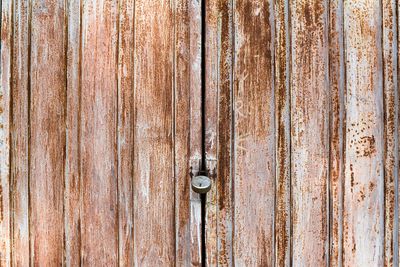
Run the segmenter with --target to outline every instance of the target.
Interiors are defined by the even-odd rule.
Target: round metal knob
[[[192,178],[192,183],[191,181],[193,191],[197,192],[195,193],[203,194],[207,193],[211,188],[211,180],[209,177],[205,176],[194,176],[196,177]]]

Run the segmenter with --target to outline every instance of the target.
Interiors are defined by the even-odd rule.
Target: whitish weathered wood
[[[133,248],[134,250],[133,241],[133,158],[134,108],[133,80],[136,78],[133,75],[134,62],[133,59],[134,48],[133,44],[134,36],[133,26],[134,16],[134,0],[126,0],[120,1],[119,10],[119,41],[118,45],[119,49],[118,56],[118,143],[118,228],[119,266],[133,266]]]
[[[12,214],[12,264],[15,266],[29,266],[30,261],[29,250],[29,187],[28,140],[29,134],[28,130],[29,120],[28,113],[29,103],[28,92],[30,47],[29,49],[30,33],[30,1],[25,1],[17,0],[13,2],[13,10],[14,16],[13,20],[12,79],[12,111],[11,144],[12,148],[11,157],[11,178],[12,194],[11,198]]]
[[[118,5],[117,1],[107,0],[105,1],[83,1],[82,14],[81,75],[81,94],[80,159],[80,170],[82,182],[81,246],[82,264],[89,266],[118,266],[118,210],[117,199],[118,195],[117,182],[118,169],[117,164],[117,81]]]
[[[291,259],[290,246],[290,221],[290,202],[291,198],[290,193],[290,85],[290,64],[289,66],[290,48],[289,11],[288,9],[289,1],[285,0],[279,0],[275,2],[275,90],[276,94],[275,99],[275,116],[276,124],[275,128],[276,136],[276,167],[275,218],[275,266],[290,266]]]
[[[397,50],[397,9],[396,5],[397,1],[391,0],[382,0],[382,12],[383,30],[382,34],[383,54],[383,79],[384,115],[384,131],[385,155],[384,153],[385,177],[384,185],[385,191],[385,223],[384,266],[398,266],[398,239],[397,235],[398,227],[398,222],[396,216],[398,209],[397,198],[398,200],[398,192],[396,186],[398,182],[398,168],[399,164],[398,149],[398,106],[399,102],[398,95],[398,82],[397,69],[398,65]]]
[[[177,0],[175,4],[175,42],[174,71],[175,85],[174,89],[175,109],[174,113],[175,119],[174,125],[175,145],[175,204],[176,246],[175,251],[176,255],[175,264],[179,266],[201,266],[201,204],[199,195],[191,191],[190,177],[197,174],[200,167],[201,155],[201,73],[200,42],[201,2],[194,0]]]
[[[291,144],[292,222],[293,233],[292,238],[293,266],[322,266],[326,264],[328,253],[328,220],[327,191],[329,156],[329,141],[328,137],[329,127],[328,121],[329,113],[328,62],[328,46],[327,31],[328,1],[313,1],[297,0],[290,3],[292,49],[291,54]]]
[[[344,83],[345,79],[344,74],[344,66],[343,27],[343,0],[334,0],[329,2],[329,56],[329,71],[330,93],[329,128],[330,126],[330,168],[329,179],[330,185],[330,201],[329,226],[330,242],[329,246],[330,256],[329,262],[330,266],[341,266],[342,262],[343,226],[343,195],[344,173],[344,151],[343,147],[344,143],[344,136],[343,132],[344,126]]]
[[[234,80],[234,133],[235,137],[234,144],[235,149],[234,158],[234,257],[235,264],[243,266],[268,266],[274,263],[274,225],[275,169],[275,122],[273,70],[274,66],[273,61],[274,46],[273,5],[273,1],[235,1],[234,13],[235,35]]]
[[[80,57],[81,29],[80,25],[81,19],[81,6],[79,0],[68,1],[67,20],[67,77],[67,102],[66,125],[66,150],[65,183],[64,211],[65,233],[65,264],[68,266],[79,266],[81,263],[81,216],[80,196],[81,190],[80,167],[80,142],[79,138],[80,120],[80,102],[81,84]]]
[[[174,58],[174,2],[165,0],[159,1],[136,0],[135,4],[134,79],[134,93],[135,109],[134,120],[135,124],[134,133],[134,204],[134,262],[136,266],[165,266],[175,264],[175,230],[174,201],[175,196],[174,161],[174,138],[173,133],[174,107],[173,80]]]
[[[206,79],[205,83],[206,95],[205,99],[206,111],[205,139],[207,168],[213,181],[212,190],[207,194],[206,215],[206,246],[207,266],[228,265],[233,265],[233,239],[232,214],[233,210],[232,201],[232,186],[231,163],[232,151],[231,147],[232,141],[232,62],[232,34],[233,10],[231,1],[205,1],[206,7],[206,30],[205,43],[206,47],[205,62],[205,69]]]
[[[66,48],[65,4],[63,0],[49,1],[32,1],[31,35],[30,76],[30,138],[29,161],[30,177],[29,181],[30,211],[30,249],[32,264],[46,266],[62,265],[63,261],[64,246],[64,219],[63,215],[65,150],[66,77]]]
[[[11,266],[11,221],[10,184],[10,106],[11,86],[12,38],[12,4],[9,0],[5,2],[1,3],[1,48],[0,57],[1,61],[0,66],[0,136],[0,266]]]
[[[346,121],[345,166],[343,248],[343,266],[383,266],[384,238],[384,142],[382,72],[381,6],[379,1],[354,1],[344,0],[344,34],[346,66]]]

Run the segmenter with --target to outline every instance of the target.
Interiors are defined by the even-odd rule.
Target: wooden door
[[[208,195],[206,223],[207,263],[211,266],[399,266],[398,228],[399,107],[398,81],[398,1],[369,1],[334,0],[329,1],[279,0],[234,0],[230,1],[207,1],[206,106],[207,158],[213,181],[213,188]]]
[[[200,265],[200,198],[190,191],[190,177],[197,172],[200,160],[200,107],[201,103],[199,70],[196,64],[200,55],[199,37],[200,23],[190,18],[199,8],[197,1],[144,1],[14,0],[2,0],[1,11],[0,180],[0,266],[141,266]]]
[[[399,209],[398,205],[399,143],[398,38],[400,4],[394,0],[168,0],[1,0],[0,95],[0,266],[341,266],[399,266]],[[212,181],[211,191],[203,199],[191,190],[191,178],[205,169]]]

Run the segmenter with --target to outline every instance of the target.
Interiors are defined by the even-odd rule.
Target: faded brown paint
[[[174,102],[175,152],[175,204],[176,244],[175,251],[176,255],[175,264],[178,266],[201,266],[201,205],[199,195],[195,193],[191,190],[190,177],[197,174],[200,168],[201,150],[201,104],[200,51],[200,34],[201,28],[200,7],[200,3],[196,1],[176,0],[175,31],[175,37],[174,76],[175,80],[174,91]]]
[[[273,69],[273,25],[272,19],[273,5],[272,1],[235,1],[234,14],[235,43],[234,60],[234,85],[233,89],[234,121],[234,178],[233,186],[234,198],[234,210],[233,231],[235,264],[242,266],[271,266],[274,261],[274,224],[275,152],[275,123]]]
[[[118,7],[116,1],[86,1],[82,7],[81,30],[81,65],[80,120],[80,158],[81,194],[81,264],[89,266],[118,266],[118,194],[117,136],[117,98],[118,94],[117,87],[117,73],[118,11]]]
[[[221,8],[227,5],[229,1],[205,1],[206,7],[206,11],[205,18],[206,22],[205,37],[205,70],[204,68],[206,79],[204,85],[206,89],[205,104],[205,134],[206,162],[209,175],[212,180],[212,189],[207,193],[205,222],[206,224],[206,246],[206,262],[207,266],[218,266],[218,239],[217,235],[218,221],[217,215],[218,211],[218,190],[216,180],[218,176],[216,168],[218,133],[218,83],[221,78],[225,78],[226,73],[221,73],[218,58],[219,53],[228,53],[220,48],[220,41],[225,37],[229,37],[228,32],[222,32],[219,26],[227,26],[217,23],[221,13]],[[225,122],[229,124],[229,120]],[[224,131],[228,131],[227,127]]]
[[[200,2],[195,0],[155,1],[21,1],[3,1],[1,30],[0,151],[0,266],[57,265],[162,265],[201,266],[201,221],[199,196],[190,190],[190,177],[200,169],[201,131]],[[207,1],[206,32],[206,160],[214,186],[207,199],[206,230],[207,265],[211,266],[256,265],[265,266],[314,265],[319,266],[398,265],[398,179],[398,150],[397,11],[397,1],[298,1],[236,1]]]
[[[30,36],[30,1],[25,1],[15,0],[13,4],[14,17],[13,21],[12,70],[12,84],[11,117],[12,121],[11,128],[11,145],[12,149],[11,156],[11,184],[13,193],[11,197],[12,215],[12,264],[15,266],[29,266],[29,185],[28,146],[29,148],[28,140],[29,136],[28,127],[29,123],[28,110],[29,106],[28,89],[29,84]]]
[[[80,234],[81,220],[81,209],[80,205],[81,201],[80,148],[80,132],[80,97],[81,93],[80,50],[81,39],[80,36],[81,6],[79,0],[68,1],[67,20],[67,91],[66,130],[66,154],[65,177],[65,195],[64,202],[65,208],[64,212],[65,220],[65,264],[68,266],[77,266],[81,265],[81,238]]]
[[[29,160],[30,244],[31,263],[34,265],[51,266],[63,264],[64,238],[64,220],[63,216],[65,148],[66,82],[66,59],[65,4],[63,0],[57,1],[32,1],[31,11],[30,76],[30,102],[29,106],[30,124]]]
[[[327,248],[328,236],[328,193],[327,189],[329,157],[328,142],[329,126],[328,122],[329,112],[329,90],[327,81],[328,73],[328,45],[327,34],[328,1],[310,1],[299,0],[291,2],[290,7],[292,16],[291,25],[291,34],[292,38],[291,49],[291,143],[292,227],[293,231],[292,240],[293,265],[310,266],[322,266],[327,262],[328,254]]]
[[[133,211],[134,207],[133,198],[133,182],[132,178],[134,170],[133,156],[134,132],[134,91],[132,90],[134,81],[133,73],[134,67],[133,47],[134,43],[134,0],[127,0],[125,1],[120,1],[119,7],[119,11],[118,70],[118,131],[117,135],[118,171],[118,252],[119,266],[133,266],[134,262],[133,221]]]
[[[174,113],[173,73],[174,61],[174,28],[173,3],[166,1],[151,1],[139,0],[135,2],[135,7],[134,78],[135,111],[134,116],[135,127],[134,156],[135,161],[133,180],[134,178],[134,238],[135,250],[134,261],[136,266],[161,266],[172,265],[175,260],[174,205],[175,192],[171,187],[175,184],[174,175],[174,129],[173,125]]]
[[[12,71],[11,67],[12,57],[12,6],[10,2],[2,3],[1,10],[1,15],[2,19],[1,24],[1,47],[0,58],[1,62],[0,67],[1,71],[0,76],[0,158],[0,266],[11,266],[11,251],[12,245],[11,238],[12,234],[11,221],[12,212],[9,194],[11,188],[10,181],[10,122],[10,112],[11,82],[11,75]]]
[[[232,36],[233,10],[231,1],[206,1],[206,53],[205,57],[206,65],[206,95],[205,99],[206,111],[206,147],[207,167],[213,182],[213,186],[207,197],[206,214],[206,234],[207,266],[233,266],[233,222],[232,159],[233,153],[231,145],[233,136],[232,127],[232,57],[233,41]]]

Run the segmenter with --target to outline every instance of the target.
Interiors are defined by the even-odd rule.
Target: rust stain
[[[357,148],[361,149],[362,148],[361,152],[361,156],[366,157],[368,157],[372,155],[376,152],[376,143],[375,138],[372,134],[372,136],[366,136],[359,138],[362,139],[358,142],[360,145],[361,146]],[[359,154],[361,150],[357,150],[357,154]]]
[[[3,188],[1,184],[0,185],[0,223],[3,222],[4,218],[4,210],[3,195]]]

